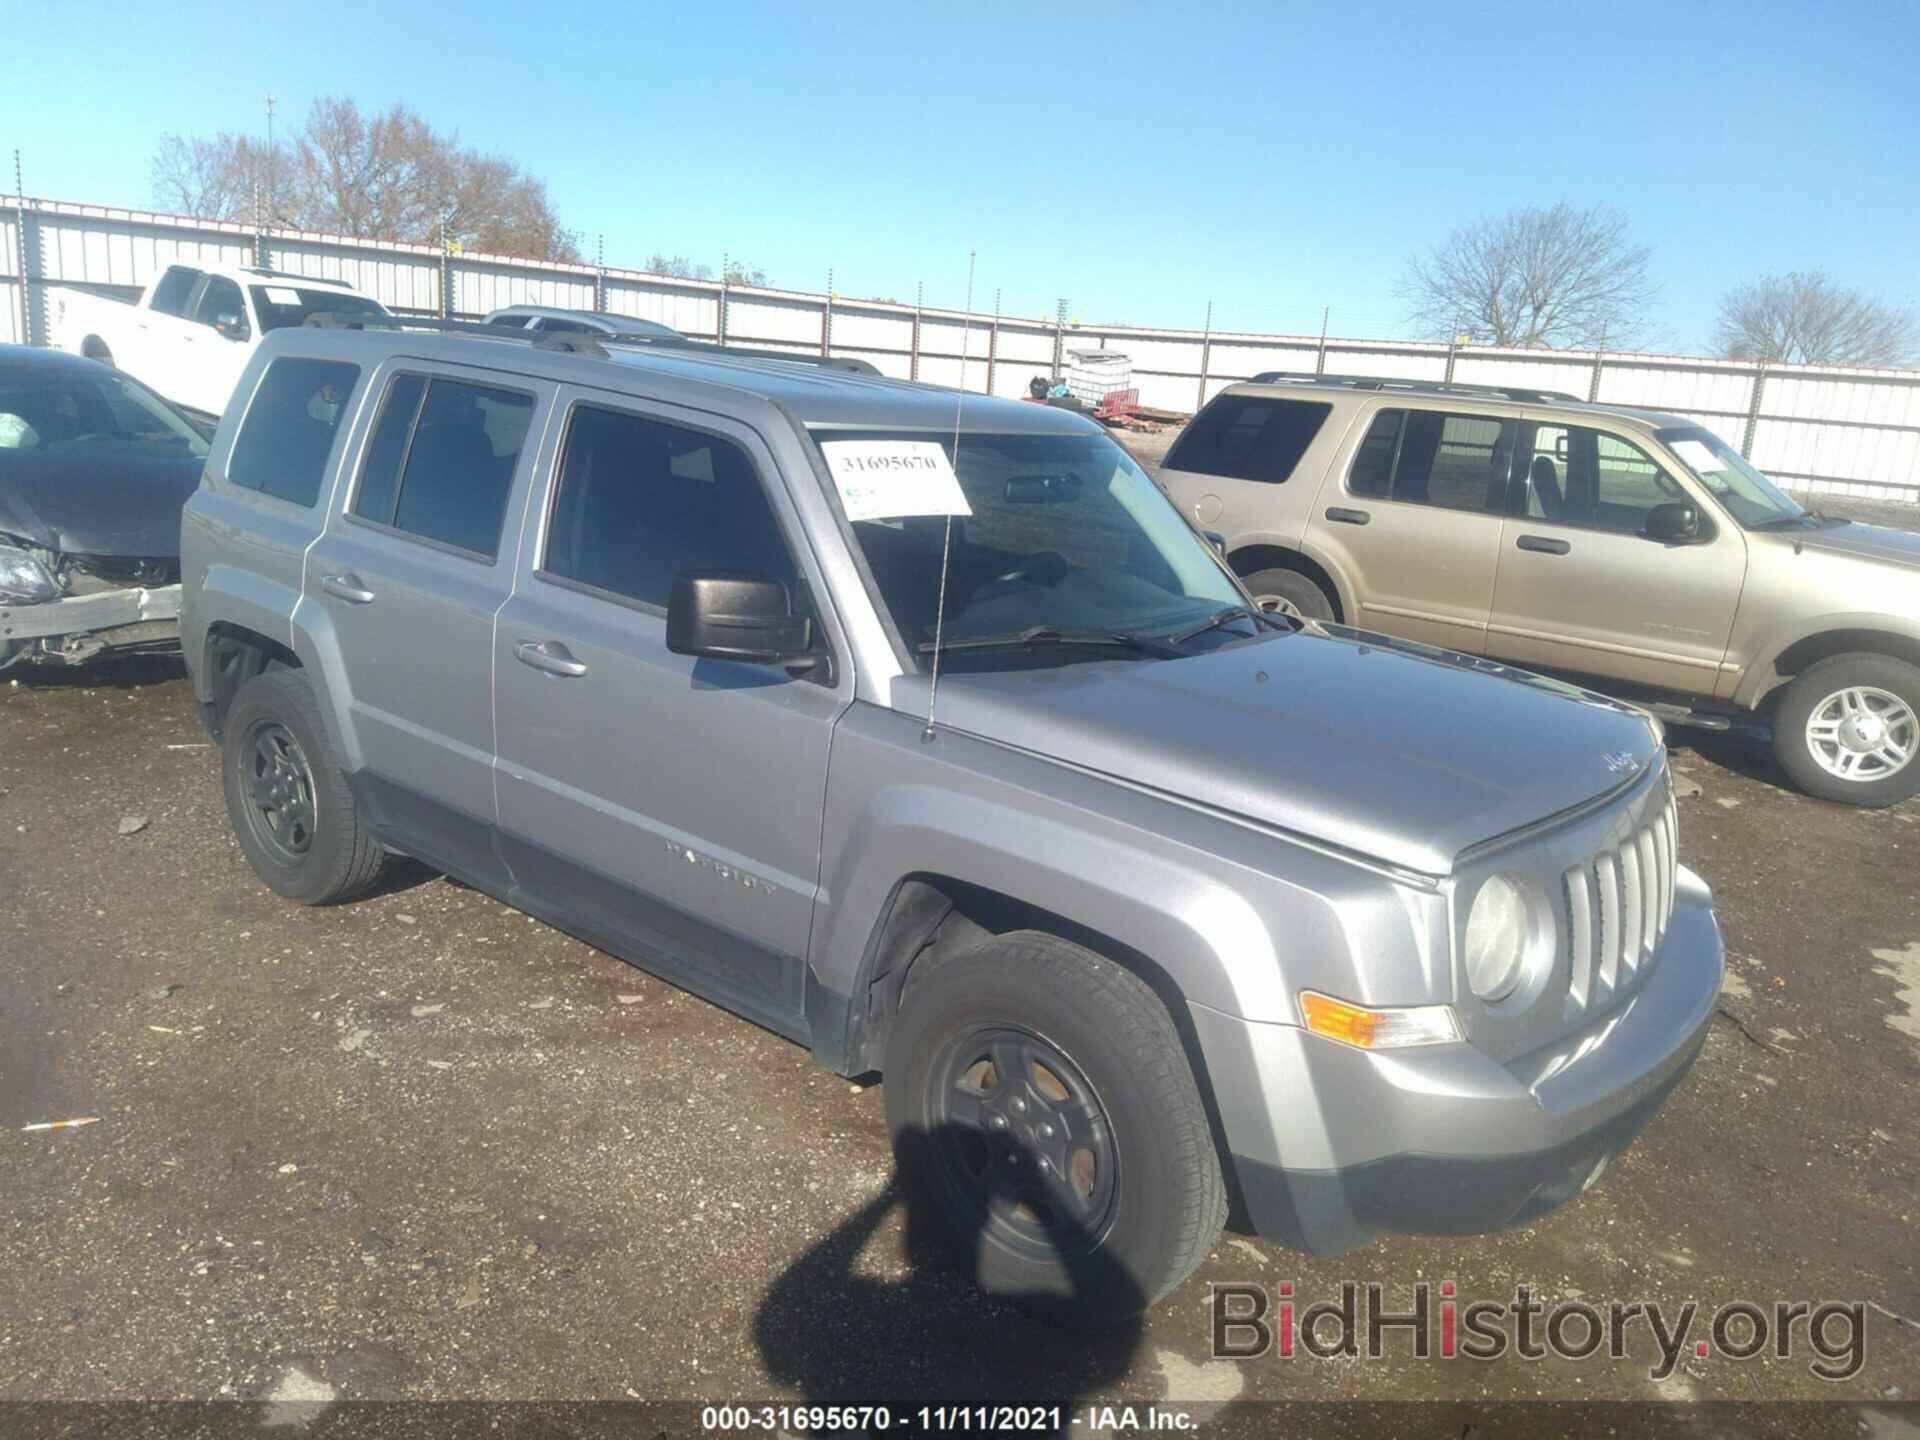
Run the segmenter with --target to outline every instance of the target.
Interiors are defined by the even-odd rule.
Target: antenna
[[[939,679],[944,619],[944,608],[949,574],[953,517],[950,509],[945,520],[927,715],[921,742],[930,742],[935,736],[935,711]],[[969,346],[976,253],[970,249],[962,352],[956,402],[952,461],[957,479],[962,417]]]

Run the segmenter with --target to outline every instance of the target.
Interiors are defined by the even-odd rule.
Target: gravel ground
[[[1727,994],[1696,1071],[1634,1149],[1586,1196],[1523,1230],[1491,1238],[1398,1238],[1323,1260],[1229,1233],[1191,1283],[1133,1327],[1089,1342],[980,1301],[928,1260],[916,1223],[895,1203],[880,1093],[815,1069],[804,1052],[466,888],[417,870],[365,903],[314,911],[283,904],[257,884],[229,835],[216,768],[177,663],[141,660],[78,675],[32,672],[0,695],[0,1399],[186,1397],[797,1399],[1126,1397],[1221,1404],[1252,1399],[1847,1399],[1779,1426],[1831,1434],[1893,1423],[1877,1406],[1920,1391],[1920,1326],[1920,1255],[1920,1110],[1920,803],[1878,813],[1833,808],[1783,789],[1766,755],[1735,739],[1675,740],[1685,859],[1717,888],[1730,957]],[[1661,1382],[1643,1330],[1629,1360],[1437,1362],[1395,1350],[1383,1361],[1209,1361],[1208,1282],[1284,1281],[1306,1300],[1376,1280],[1403,1303],[1417,1280],[1456,1282],[1461,1297],[1630,1300],[1869,1301],[1864,1368],[1839,1384],[1813,1378],[1807,1358],[1687,1359]],[[22,1134],[26,1123],[98,1115],[86,1129]]]

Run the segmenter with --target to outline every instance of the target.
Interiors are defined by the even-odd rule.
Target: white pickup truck
[[[259,268],[175,263],[158,275],[135,301],[127,302],[71,287],[56,287],[47,294],[53,343],[62,349],[118,367],[185,409],[215,418],[223,411],[237,381],[262,336],[270,330],[300,325],[317,312],[388,318],[380,303],[343,282]]]

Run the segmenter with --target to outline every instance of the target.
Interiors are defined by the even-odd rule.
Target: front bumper
[[[111,590],[31,604],[0,601],[0,654],[15,642],[100,635],[109,645],[115,643],[112,636],[101,634],[133,627],[178,621],[181,611],[183,588],[177,583],[168,586]]]
[[[1290,1026],[1254,1023],[1193,1005],[1194,1024],[1230,1151],[1243,1217],[1254,1231],[1320,1254],[1338,1253],[1383,1233],[1481,1233],[1522,1224],[1580,1193],[1634,1139],[1685,1075],[1702,1046],[1721,986],[1723,947],[1707,888],[1681,869],[1672,921],[1648,980],[1626,1003],[1551,1047],[1558,1053],[1501,1064],[1466,1042],[1369,1053]]]

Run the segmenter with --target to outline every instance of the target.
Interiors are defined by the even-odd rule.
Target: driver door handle
[[[376,600],[375,592],[365,588],[357,575],[348,574],[326,575],[321,578],[321,588],[327,593],[355,605],[366,605]]]
[[[1363,510],[1335,506],[1328,508],[1325,512],[1326,519],[1333,522],[1364,526],[1370,522],[1370,512]]]
[[[515,645],[515,657],[521,662],[546,673],[568,678],[576,678],[586,675],[589,669],[588,665],[573,658],[565,645],[557,641],[542,641],[524,640]]]
[[[1522,534],[1517,539],[1517,547],[1522,550],[1554,555],[1565,555],[1570,553],[1571,545],[1567,541],[1538,535]]]

